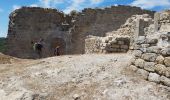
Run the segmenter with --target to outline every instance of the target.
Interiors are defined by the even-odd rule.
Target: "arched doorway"
[[[62,55],[66,54],[66,44],[64,40],[60,38],[53,38],[52,40],[51,38],[50,47],[53,52],[52,56],[53,55],[54,55],[55,48],[59,46],[59,54]]]

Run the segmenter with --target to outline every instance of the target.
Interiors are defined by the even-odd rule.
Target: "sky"
[[[9,18],[9,14],[16,9],[18,9],[23,6],[37,7],[50,8],[55,8],[60,10],[66,13],[68,13],[73,10],[81,11],[82,9],[86,8],[90,8],[101,7],[101,8],[110,6],[115,5],[115,6],[120,5],[128,5],[140,7],[143,9],[153,10],[155,11],[159,11],[167,9],[170,9],[170,0],[0,0],[0,37],[6,37],[7,35],[8,26]]]

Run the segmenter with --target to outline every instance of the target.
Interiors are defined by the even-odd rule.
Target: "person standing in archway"
[[[56,56],[60,56],[59,49],[61,47],[57,46],[56,47],[54,51],[54,55]]]
[[[37,42],[33,44],[35,45],[33,47],[36,52],[37,53],[39,58],[42,58],[42,53],[43,45],[43,41],[45,40],[41,39]]]

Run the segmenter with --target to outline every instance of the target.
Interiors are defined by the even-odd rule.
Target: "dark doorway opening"
[[[59,54],[62,55],[66,54],[66,44],[64,40],[60,38],[54,38],[52,39],[51,40],[50,47],[53,52],[52,56],[53,55],[54,57],[55,54],[54,53],[56,48],[59,47],[59,50],[58,48],[59,52],[58,50]]]

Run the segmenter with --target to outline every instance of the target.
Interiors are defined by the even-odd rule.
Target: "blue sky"
[[[166,9],[170,9],[170,0],[0,0],[0,37],[6,37],[8,28],[8,23],[9,19],[8,17],[10,13],[16,9],[18,9],[22,6],[32,6],[37,7],[52,8],[56,8],[65,12],[65,13],[69,13],[72,10],[79,10],[79,11],[83,9],[83,8],[92,7],[90,8],[99,7],[105,7],[113,5],[129,5],[141,7],[141,8],[146,9],[158,11]]]

